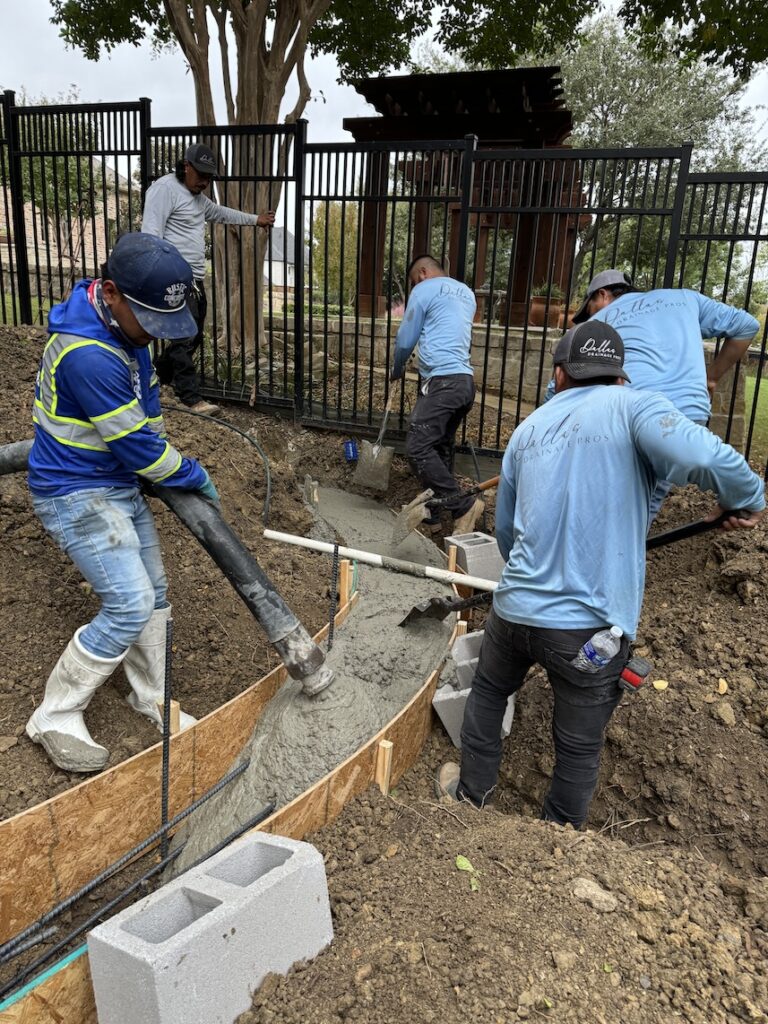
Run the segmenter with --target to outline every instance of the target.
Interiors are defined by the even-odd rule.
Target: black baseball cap
[[[612,268],[600,272],[590,281],[585,298],[580,308],[572,319],[574,324],[585,322],[589,317],[587,310],[588,303],[593,294],[603,288],[609,288],[617,286],[625,286],[634,288],[631,276],[624,272]]]
[[[185,152],[184,157],[184,161],[188,163],[200,173],[215,178],[217,175],[217,164],[215,155],[211,149],[205,145],[200,143],[190,145]]]
[[[621,337],[613,327],[600,321],[592,320],[569,329],[558,342],[554,352],[554,365],[562,367],[574,381],[603,377],[621,378],[629,383],[630,379],[623,368],[624,356],[624,347]]]
[[[197,332],[196,322],[187,305],[187,298],[193,286],[193,275],[190,266],[172,244],[151,234],[135,232],[124,234],[118,239],[107,260],[106,277],[114,282],[127,301],[137,320],[146,333],[155,338],[180,339],[194,336]]]

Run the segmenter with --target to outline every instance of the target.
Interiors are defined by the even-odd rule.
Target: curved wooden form
[[[0,885],[2,939],[19,931],[139,842],[159,824],[160,743],[116,767],[0,825],[0,849],[10,852]],[[261,824],[259,829],[299,839],[334,821],[347,803],[377,781],[382,759],[388,766],[388,781],[393,785],[416,761],[432,726],[432,700],[440,669],[439,665],[397,716],[344,762]],[[221,778],[249,737],[264,708],[287,676],[282,666],[172,740],[171,776],[173,780],[171,814],[175,814]],[[0,1013],[1,1024],[98,1024],[87,957],[84,953],[61,965]],[[336,615],[337,624],[343,622],[358,597],[355,593]],[[114,808],[130,808],[121,829],[114,828]],[[459,622],[448,645],[467,625]],[[314,638],[320,642],[327,634],[327,627]],[[98,849],[93,848],[93,834],[99,834]]]

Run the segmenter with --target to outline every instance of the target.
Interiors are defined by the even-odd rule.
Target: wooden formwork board
[[[394,785],[417,760],[431,729],[432,721],[432,700],[440,671],[439,667],[430,676],[406,706],[378,733],[331,772],[263,822],[256,829],[297,839],[301,839],[331,823],[342,811],[345,805],[375,782],[382,741],[392,743],[387,759],[390,765],[390,784]],[[1,1024],[98,1024],[87,955],[81,955],[41,983],[16,1003],[0,1013]],[[460,623],[450,640],[450,646],[461,629]]]
[[[160,823],[161,742],[116,766],[0,824],[0,848],[3,866],[0,876],[0,942],[5,941],[82,886],[157,829]],[[282,665],[236,697],[198,721],[196,725],[171,737],[169,811],[173,817],[222,778],[246,743],[262,711],[288,676]],[[341,626],[357,598],[355,593],[340,610],[335,621]],[[327,626],[314,638],[320,643],[327,634]]]

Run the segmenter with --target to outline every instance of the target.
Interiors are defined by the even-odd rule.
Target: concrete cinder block
[[[252,995],[269,972],[285,974],[293,963],[315,957],[334,938],[323,858],[313,846],[278,836],[254,832],[94,929],[88,936],[89,957],[99,1024],[229,1024],[250,1007]]]
[[[481,532],[473,532],[467,534],[455,535],[445,538],[444,545],[447,552],[451,546],[457,547],[457,565],[470,575],[480,578],[498,582],[505,564],[502,558],[495,538]]]
[[[432,703],[435,710],[455,747],[461,750],[461,731],[466,703],[471,690],[471,685],[483,637],[483,631],[478,631],[461,637],[457,637],[452,650],[456,672],[457,688],[447,684],[436,690]],[[510,734],[514,715],[515,703],[515,694],[508,699],[502,723],[501,734],[502,740]]]
[[[455,666],[459,689],[467,689],[471,687],[473,678],[484,636],[484,629],[456,637],[451,652],[453,662]]]

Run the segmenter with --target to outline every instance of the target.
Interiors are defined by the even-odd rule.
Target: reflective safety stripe
[[[92,345],[103,348],[118,359],[131,371],[136,365],[128,354],[105,343],[92,339],[86,339],[64,334],[53,334],[45,348],[38,377],[33,421],[56,440],[63,444],[95,451],[109,451],[108,442],[116,441],[143,427],[149,421],[137,398],[117,408],[86,421],[57,414],[56,370],[66,354],[76,349]]]
[[[166,441],[165,449],[161,457],[153,463],[145,468],[137,470],[138,474],[145,477],[153,482],[160,482],[177,471],[182,462],[182,457],[176,449]]]
[[[39,401],[36,401],[33,413],[33,422],[60,443],[69,446],[96,451],[108,451],[108,445],[103,441],[98,432],[91,426],[83,426],[80,421],[72,420],[62,417],[51,417]]]
[[[165,426],[163,416],[160,415],[156,417],[148,417],[148,424],[151,429],[162,437],[165,437],[167,432]]]
[[[93,339],[85,339],[66,334],[53,334],[44,349],[39,378],[40,382],[40,398],[49,413],[56,413],[57,396],[56,389],[56,371],[60,362],[67,353],[75,349],[88,346],[96,346],[104,349],[124,363],[129,368],[134,361],[123,351],[107,344]]]
[[[107,413],[92,417],[91,422],[98,425],[98,433],[108,442],[120,439],[137,430],[148,423],[148,419],[136,398],[132,401]]]

